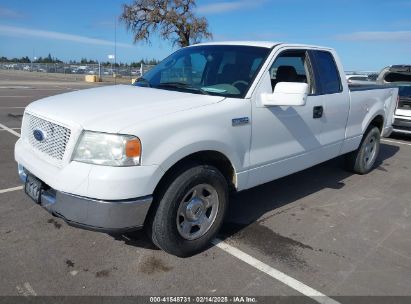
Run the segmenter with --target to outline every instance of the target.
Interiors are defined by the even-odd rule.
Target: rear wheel
[[[153,241],[158,247],[171,254],[181,257],[185,257],[193,255],[205,249],[221,227],[228,203],[228,188],[226,180],[222,174],[214,167],[205,165],[192,165],[182,170],[169,179],[169,182],[157,199],[158,206],[156,212],[152,215],[152,219],[147,224],[149,225],[148,230]]]
[[[374,126],[370,126],[367,130],[361,142],[360,146],[357,150],[352,152],[347,155],[346,160],[347,168],[352,171],[359,174],[365,174],[371,171],[376,161],[379,154],[380,146],[380,130]]]

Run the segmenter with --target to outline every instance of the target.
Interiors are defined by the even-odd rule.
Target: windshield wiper
[[[177,89],[193,90],[199,92],[200,92],[205,95],[210,95],[206,91],[200,88],[193,87],[188,84],[189,83],[179,82],[165,82],[161,83],[156,87],[178,88]]]
[[[151,88],[152,87],[149,81],[146,79],[142,77],[140,77],[140,79],[139,77],[135,83],[139,83],[140,82],[144,83],[149,87]]]

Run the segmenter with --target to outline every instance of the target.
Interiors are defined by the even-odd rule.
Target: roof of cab
[[[289,47],[303,47],[315,49],[330,50],[332,50],[332,48],[320,46],[301,44],[293,44],[295,43],[290,44],[282,42],[262,41],[221,41],[217,42],[208,42],[196,44],[189,46],[189,47],[213,45],[234,45],[243,46],[262,47],[271,49],[272,48],[279,45],[285,45]]]
[[[233,45],[250,46],[259,47],[272,48],[277,45],[282,43],[280,42],[260,41],[222,41],[220,42],[209,42],[192,45],[193,46],[215,45]]]

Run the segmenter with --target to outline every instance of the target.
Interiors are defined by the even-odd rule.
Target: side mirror
[[[273,93],[263,93],[261,97],[263,105],[267,107],[272,106],[305,106],[309,90],[309,87],[307,83],[287,82],[281,82],[276,84],[275,88]]]

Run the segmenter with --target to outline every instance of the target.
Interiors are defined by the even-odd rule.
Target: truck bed
[[[354,92],[355,91],[359,91],[374,90],[392,88],[396,88],[398,87],[393,85],[389,85],[383,84],[385,85],[379,84],[371,84],[367,85],[361,84],[349,84],[349,87],[350,91]]]
[[[377,109],[383,109],[384,113],[380,113],[385,118],[384,122],[382,135],[385,136],[386,134],[384,130],[389,130],[394,120],[394,114],[397,103],[397,93],[393,93],[393,90],[398,90],[398,87],[390,85],[360,85],[349,85],[350,95],[350,113],[347,125],[347,138],[365,133],[365,125],[363,125],[363,121],[370,121],[374,117],[370,117],[371,113],[378,113]],[[367,118],[364,120],[363,115]]]

